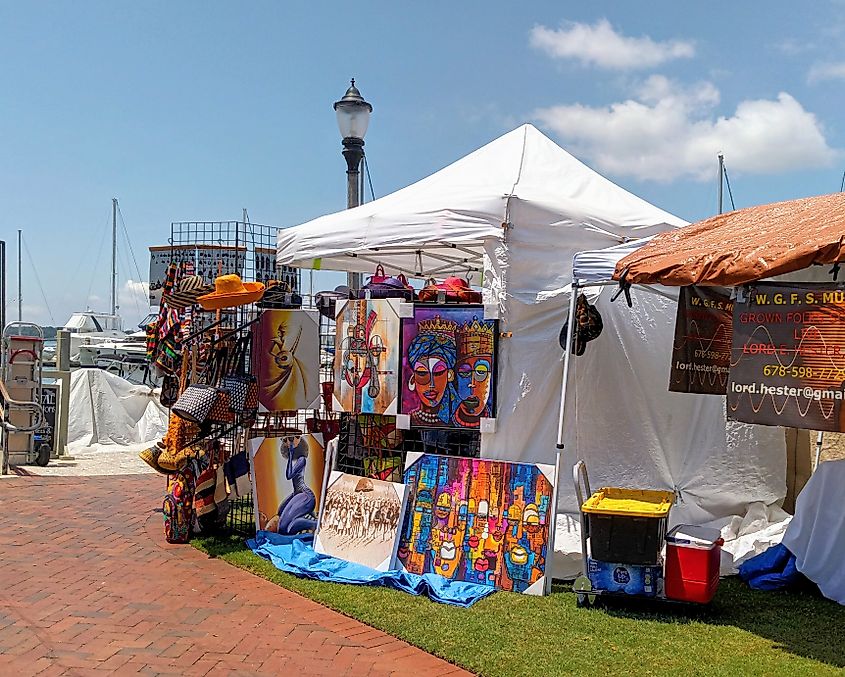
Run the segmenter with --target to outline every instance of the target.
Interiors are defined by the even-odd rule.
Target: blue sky
[[[15,237],[21,227],[56,323],[86,305],[105,309],[109,286],[107,247],[96,257],[107,231],[112,196],[117,197],[143,274],[147,267],[147,246],[164,243],[174,220],[238,219],[244,206],[254,222],[286,227],[345,207],[345,177],[332,103],[342,95],[352,75],[375,108],[365,143],[376,197],[410,184],[522,123],[532,122],[587,164],[638,195],[691,221],[716,212],[716,153],[723,150],[737,207],[838,190],[844,169],[845,1],[821,0],[808,6],[793,2],[539,2],[317,3],[295,2],[1,2],[0,9],[0,236],[9,243],[9,301],[16,296]],[[23,266],[25,319],[51,322],[26,255]],[[120,271],[125,318],[136,321],[138,276],[126,262]]]

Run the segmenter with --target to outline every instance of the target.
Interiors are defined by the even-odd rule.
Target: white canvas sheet
[[[845,460],[822,462],[797,498],[795,514],[782,542],[796,557],[797,569],[817,584],[825,596],[841,604],[845,604],[845,516],[842,504],[842,489],[845,484]]]
[[[68,432],[68,450],[71,454],[79,451],[121,446],[140,445],[160,439],[166,430],[168,413],[158,400],[158,392],[150,387],[133,384],[115,375],[99,369],[79,369],[72,372],[71,377]]]

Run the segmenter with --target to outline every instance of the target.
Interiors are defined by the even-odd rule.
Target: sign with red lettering
[[[734,306],[732,352],[727,394],[728,418],[744,422],[838,432],[845,431],[845,293],[838,285],[819,284],[759,283],[740,290]]]
[[[669,391],[706,394],[725,394],[731,354],[732,319],[733,303],[728,295],[717,287],[681,287],[677,310],[670,376]]]

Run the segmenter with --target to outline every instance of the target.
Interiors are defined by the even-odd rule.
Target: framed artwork
[[[448,579],[477,583],[503,590],[539,595],[546,594],[551,586],[551,575],[546,573],[553,549],[557,467],[551,465],[515,463],[491,460],[444,456],[412,452],[407,455],[404,478],[408,494],[408,503],[400,536],[398,560],[407,571],[418,574],[435,573]]]
[[[319,407],[320,392],[319,377],[319,360],[320,346],[318,317],[315,312],[295,309],[287,310],[263,310],[253,335],[253,370],[257,377],[259,388],[259,410],[263,412],[273,412],[315,408]]]
[[[314,548],[317,552],[360,564],[382,571],[390,570],[394,562],[405,497],[404,485],[336,471],[332,471],[327,485],[319,527],[315,537]]]
[[[416,305],[413,318],[402,319],[400,414],[409,415],[411,427],[446,428],[478,430],[482,419],[495,417],[497,320],[484,319],[484,306]]]
[[[252,489],[256,529],[269,531],[290,536],[310,536],[316,530],[325,477],[326,462],[322,436],[318,434],[282,436],[250,439],[250,450]]]
[[[337,310],[334,373],[334,409],[338,411],[374,414],[396,414],[400,357],[399,352],[400,331],[399,299],[348,300]]]

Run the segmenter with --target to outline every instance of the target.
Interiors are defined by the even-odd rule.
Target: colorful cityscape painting
[[[545,575],[552,550],[556,477],[556,466],[443,456],[413,452],[407,455],[404,480],[408,491],[408,501],[399,542],[398,560],[407,571],[418,574],[435,573],[445,578],[482,584],[502,590],[531,594],[546,594],[552,577]]]

